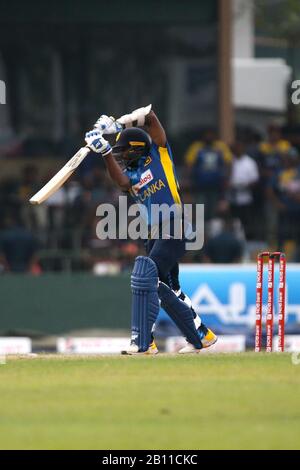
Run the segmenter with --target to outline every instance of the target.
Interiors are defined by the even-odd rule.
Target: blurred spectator
[[[251,127],[247,126],[246,127],[242,126],[244,127],[237,127],[236,132],[237,140],[242,141],[245,145],[245,150],[247,154],[248,155],[256,160],[258,159],[259,147],[262,140],[261,134],[255,129]]]
[[[278,240],[279,248],[281,249],[284,242],[288,240],[294,240],[300,243],[300,173],[299,154],[293,149],[292,149],[282,157],[282,162],[283,166],[270,182],[268,189],[268,194],[274,210],[278,210],[279,217],[278,224]]]
[[[58,191],[51,196],[47,201],[46,199],[44,206],[47,207],[47,227],[49,235],[48,239],[49,243],[52,248],[57,247],[59,239],[60,241],[62,236],[60,232],[63,228],[66,228],[64,224],[65,216],[65,212],[67,201],[67,192],[63,186]]]
[[[267,130],[268,136],[267,141],[260,143],[258,151],[258,162],[262,178],[262,199],[265,222],[265,235],[270,245],[276,244],[276,238],[278,230],[278,213],[277,206],[271,205],[269,200],[267,197],[267,187],[269,186],[270,182],[276,173],[281,170],[283,163],[283,158],[291,149],[291,144],[282,138],[281,130],[279,126],[275,124],[270,124]]]
[[[40,184],[38,177],[38,168],[34,165],[28,165],[23,168],[19,187],[18,192],[20,198],[23,202],[27,202],[34,193],[38,191]]]
[[[19,181],[14,177],[5,178],[1,181],[0,190],[0,228],[2,228],[4,219],[9,215],[13,217],[19,217],[20,213],[21,204],[18,195],[18,189]]]
[[[77,197],[81,194],[82,186],[79,182],[74,179],[70,179],[63,186],[48,199],[47,199],[43,205],[47,210],[47,226],[48,244],[53,248],[68,248],[72,246],[73,242],[72,238],[77,236],[76,228],[80,225],[80,219],[74,220],[72,209],[74,203]]]
[[[18,156],[22,154],[23,148],[23,143],[21,138],[15,134],[15,132],[10,128],[6,126],[4,127],[1,126],[0,139],[0,158],[5,157],[14,157]],[[1,118],[1,113],[0,116]]]
[[[288,152],[291,148],[291,144],[286,140],[282,139],[281,131],[280,127],[275,124],[269,124],[267,131],[268,136],[267,140],[261,143],[258,148],[258,162],[261,167],[263,177],[267,179],[271,178],[277,170],[281,168],[282,162],[282,156]]]
[[[26,227],[30,230],[37,230],[37,231],[45,229],[46,225],[46,211],[45,206],[41,205],[31,206],[28,202],[32,195],[36,193],[41,187],[41,183],[39,179],[38,168],[34,165],[26,165],[22,170],[21,178],[19,184],[17,191],[17,195],[20,203],[21,203],[21,209],[20,213]]]
[[[243,251],[243,245],[241,241],[235,234],[233,221],[229,216],[224,219],[223,229],[219,233],[208,240],[205,245],[204,250],[204,261],[210,263],[230,263],[239,262],[241,259]]]
[[[0,254],[2,263],[7,271],[16,272],[30,272],[36,261],[36,253],[38,249],[38,244],[33,234],[29,231],[19,222],[11,217],[7,217],[4,223],[4,229],[0,233]]]
[[[218,212],[217,216],[206,224],[206,235],[210,238],[214,237],[219,234],[224,230],[224,226],[226,222],[226,220],[231,219],[232,227],[234,234],[244,245],[246,241],[245,232],[240,220],[241,219],[236,219],[232,218],[228,201],[222,200],[219,204],[218,208]]]
[[[190,178],[196,194],[197,202],[205,205],[205,219],[208,220],[212,218],[216,211],[217,205],[224,189],[227,175],[227,168],[232,159],[231,152],[225,143],[217,140],[215,132],[211,129],[207,129],[203,134],[203,140],[195,142],[188,148],[185,157],[185,161],[190,170]]]
[[[257,164],[252,158],[245,153],[245,146],[243,142],[237,141],[233,146],[233,152],[234,156],[232,165],[232,169],[229,187],[229,198],[231,205],[231,210],[232,216],[241,220],[246,234],[247,239],[254,237],[253,228],[254,207],[253,203],[254,203],[253,193],[256,185],[259,180],[259,173]]]

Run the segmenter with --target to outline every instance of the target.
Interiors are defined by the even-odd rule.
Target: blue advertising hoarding
[[[182,290],[191,298],[195,311],[199,314],[204,322],[219,332],[230,333],[238,333],[248,331],[254,327],[255,319],[256,273],[256,264],[212,265],[181,265],[180,278]],[[300,264],[287,264],[286,293],[286,326],[289,331],[300,328],[300,288],[299,284],[300,274]],[[275,317],[277,312],[277,302],[278,268],[276,264],[274,300]],[[264,307],[266,310],[267,296],[267,265],[264,266]],[[165,312],[161,310],[159,320],[165,323],[169,320]]]

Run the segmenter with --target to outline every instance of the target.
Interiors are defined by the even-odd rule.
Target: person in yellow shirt
[[[267,239],[270,244],[276,243],[277,239],[279,218],[279,214],[277,206],[272,204],[270,200],[268,188],[271,182],[281,170],[284,164],[285,155],[287,155],[292,149],[291,144],[286,140],[282,138],[281,130],[279,126],[275,124],[270,124],[267,129],[267,140],[262,142],[258,147],[258,151],[257,162],[260,170],[262,187],[262,201],[265,220],[265,234]]]
[[[258,163],[261,169],[262,175],[266,182],[281,168],[283,160],[283,156],[288,153],[291,149],[291,144],[286,140],[282,138],[281,131],[280,127],[275,124],[269,124],[267,131],[268,137],[266,141],[261,142],[258,148]]]
[[[217,140],[214,129],[207,129],[203,134],[201,141],[197,141],[191,144],[187,150],[184,158],[185,163],[189,170],[191,183],[196,195],[196,202],[204,204],[205,208],[205,219],[209,220],[215,216],[218,204],[225,189],[229,174],[229,170],[232,162],[232,155],[230,149],[224,142]]]

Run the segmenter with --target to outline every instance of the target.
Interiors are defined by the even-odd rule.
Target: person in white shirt
[[[229,198],[233,217],[239,218],[243,225],[246,234],[246,238],[252,238],[255,234],[255,229],[253,221],[254,211],[253,205],[254,203],[253,192],[259,181],[259,171],[256,162],[249,156],[245,152],[245,147],[242,141],[237,141],[233,146],[233,150],[234,158],[232,164],[232,168],[229,186]]]

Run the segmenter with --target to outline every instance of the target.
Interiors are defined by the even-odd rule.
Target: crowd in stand
[[[254,252],[264,246],[286,251],[291,260],[299,261],[300,231],[300,162],[298,150],[282,137],[280,127],[271,124],[267,130],[267,138],[259,140],[254,133],[249,132],[239,136],[230,148],[218,139],[213,129],[204,130],[198,141],[191,143],[179,165],[176,159],[183,201],[205,204],[205,246],[200,252],[190,251],[185,260],[195,262],[230,263],[251,259]],[[50,270],[93,270],[97,273],[118,271],[129,267],[133,259],[142,249],[142,243],[124,240],[99,240],[96,235],[96,225],[99,219],[95,213],[99,204],[109,202],[117,205],[119,192],[110,181],[101,160],[91,155],[82,166],[79,172],[42,206],[29,206],[28,199],[42,186],[38,166],[29,165],[24,167],[20,178],[2,180],[0,187],[0,268],[4,271],[41,273]],[[46,182],[50,175],[45,175]]]
[[[267,138],[260,141],[254,133],[239,136],[230,149],[222,142],[218,141],[213,131],[209,130],[204,133],[201,141],[192,144],[185,155],[185,161],[189,171],[189,181],[192,185],[194,199],[205,204],[207,239],[203,253],[203,259],[212,262],[232,262],[251,257],[251,249],[255,250],[264,245],[274,248],[287,251],[291,260],[299,261],[298,249],[300,238],[299,218],[300,214],[300,162],[298,150],[282,137],[280,128],[272,123],[267,130]]]

